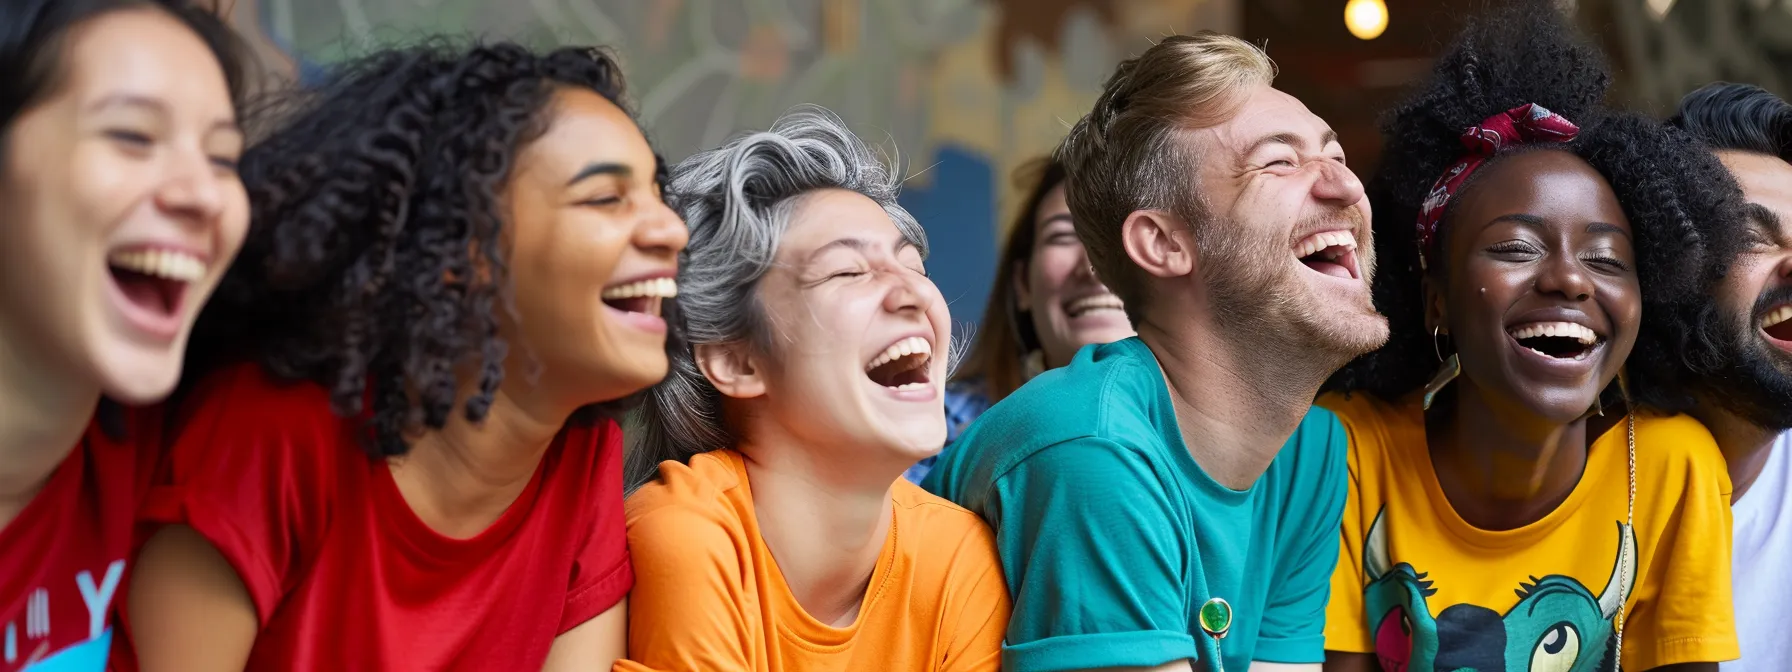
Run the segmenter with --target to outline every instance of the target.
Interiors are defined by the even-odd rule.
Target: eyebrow
[[[1303,138],[1297,133],[1289,131],[1284,131],[1262,137],[1251,144],[1241,156],[1248,157],[1263,147],[1270,144],[1284,144],[1297,149],[1304,146]],[[1319,149],[1337,141],[1338,135],[1333,129],[1327,128],[1320,136]]]
[[[169,112],[168,106],[160,100],[149,96],[127,93],[115,93],[103,97],[88,106],[88,112],[95,112],[114,107],[123,107],[142,108],[160,115],[167,116]],[[241,128],[234,119],[225,118],[214,121],[209,130],[214,131],[222,130],[242,134]]]
[[[613,175],[625,178],[633,174],[633,169],[627,165],[611,162],[600,162],[586,165],[567,182],[568,187],[590,178],[607,175]]]
[[[1542,217],[1524,213],[1514,213],[1499,216],[1490,220],[1488,224],[1504,221],[1514,222],[1530,227],[1541,227],[1545,225],[1545,221]],[[1590,233],[1601,233],[1622,235],[1627,239],[1631,237],[1629,232],[1615,224],[1599,221],[1594,221],[1586,224],[1586,231]]]
[[[1785,234],[1785,230],[1781,218],[1774,212],[1765,206],[1754,202],[1748,202],[1745,206],[1745,214],[1761,227],[1769,229],[1769,233]]]
[[[1072,216],[1068,213],[1058,213],[1037,222],[1037,228],[1042,228],[1058,222],[1062,222],[1073,223]]]
[[[859,238],[849,237],[834,240],[817,248],[804,259],[804,265],[811,263],[818,257],[835,248],[845,248],[863,253],[864,251],[875,247],[876,243]],[[915,247],[914,243],[904,236],[899,236],[891,246],[892,252],[899,252],[907,248]]]

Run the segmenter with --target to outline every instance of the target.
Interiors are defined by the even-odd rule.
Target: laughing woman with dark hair
[[[625,651],[626,593],[634,582],[622,525],[622,446],[613,406],[659,381],[667,371],[668,323],[660,316],[687,236],[679,217],[662,202],[659,160],[621,103],[622,78],[609,56],[586,48],[540,54],[497,43],[465,50],[428,46],[379,53],[345,69],[243,159],[256,228],[201,323],[193,350],[216,357],[181,400],[169,473],[147,507],[147,521],[161,526],[145,547],[127,610],[140,661],[146,670],[606,669]]]
[[[1740,233],[1738,192],[1717,161],[1683,135],[1645,118],[1600,109],[1609,78],[1600,53],[1579,38],[1551,2],[1520,2],[1477,19],[1439,60],[1431,80],[1387,118],[1383,166],[1369,183],[1381,271],[1375,279],[1375,302],[1390,320],[1390,342],[1337,374],[1321,404],[1337,412],[1350,437],[1351,489],[1326,623],[1328,670],[1613,670],[1708,669],[1738,655],[1729,594],[1729,480],[1711,434],[1694,419],[1636,405],[1627,393],[1626,360],[1667,357],[1659,332],[1672,315],[1662,307],[1695,295],[1714,237]]]
[[[159,412],[124,407],[158,402],[175,388],[182,369],[184,346],[202,305],[218,284],[248,229],[248,204],[235,165],[244,145],[235,107],[241,78],[230,33],[215,17],[175,0],[8,0],[0,3],[0,410],[0,574],[0,623],[6,624],[0,670],[37,669],[95,671],[107,668],[117,599],[129,573],[136,511],[159,456]]]

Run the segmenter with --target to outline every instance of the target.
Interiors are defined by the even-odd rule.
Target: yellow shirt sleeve
[[[1723,460],[1709,431],[1688,417],[1649,418],[1650,430],[1646,438],[1639,419],[1637,451],[1672,450],[1688,454],[1678,461],[1679,473],[1663,474],[1656,492],[1636,492],[1637,521],[1645,520],[1645,506],[1653,512],[1650,518],[1658,522],[1655,556],[1645,573],[1624,624],[1624,669],[1641,670],[1685,662],[1719,662],[1740,658],[1733,616],[1730,551],[1732,547],[1730,498],[1731,486]],[[1639,455],[1639,471],[1645,460]]]
[[[1360,399],[1347,401],[1336,392],[1320,398],[1318,404],[1337,415],[1346,432],[1349,442],[1347,462],[1350,480],[1342,521],[1339,557],[1331,578],[1330,595],[1326,611],[1325,648],[1330,651],[1374,653],[1374,642],[1365,622],[1363,598],[1362,543],[1368,522],[1364,520],[1359,465],[1360,455],[1366,450],[1379,450],[1380,446],[1373,445],[1374,438],[1359,431],[1356,405],[1360,405]]]
[[[722,507],[704,508],[702,502],[671,497],[662,492],[643,491],[630,498],[627,535],[636,581],[629,600],[628,652],[632,663],[615,669],[632,671],[652,669],[661,672],[744,672],[752,668],[743,643],[751,640],[747,616],[740,561],[726,521],[717,520]]]

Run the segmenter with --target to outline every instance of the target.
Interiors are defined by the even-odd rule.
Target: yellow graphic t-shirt
[[[1423,415],[1417,394],[1392,404],[1363,393],[1325,396],[1319,404],[1337,413],[1349,436],[1350,493],[1344,514],[1340,555],[1327,612],[1326,649],[1375,654],[1386,672],[1445,670],[1591,672],[1611,669],[1615,617],[1624,603],[1623,668],[1632,671],[1685,662],[1719,662],[1739,657],[1731,600],[1729,479],[1712,435],[1692,418],[1639,414],[1636,421],[1636,492],[1633,534],[1625,533],[1628,457],[1625,422],[1593,440],[1581,479],[1561,505],[1538,521],[1518,529],[1493,531],[1476,528],[1455,514],[1436,479],[1426,442]]]

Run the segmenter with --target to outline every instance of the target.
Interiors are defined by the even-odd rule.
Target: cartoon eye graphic
[[[1375,647],[1377,656],[1383,670],[1387,672],[1406,672],[1411,657],[1412,647],[1412,626],[1405,609],[1401,607],[1395,607],[1390,610],[1377,627],[1375,635]]]
[[[1572,624],[1564,621],[1550,626],[1543,634],[1534,648],[1529,669],[1532,672],[1568,672],[1577,660],[1581,645],[1581,640],[1577,630]]]

